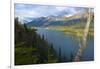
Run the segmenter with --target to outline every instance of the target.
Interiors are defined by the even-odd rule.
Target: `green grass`
[[[73,35],[81,37],[83,36],[84,29],[85,28],[80,26],[74,25],[76,26],[50,26],[49,29],[51,29],[61,31],[65,33],[66,34]],[[87,35],[92,36],[94,35],[94,31],[93,27],[90,27],[89,30],[89,34]]]

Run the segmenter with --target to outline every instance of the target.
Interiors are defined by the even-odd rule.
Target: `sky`
[[[67,7],[59,6],[53,6],[47,5],[49,6],[44,5],[40,5],[28,4],[16,3],[14,8],[15,8],[14,14],[15,12],[15,17],[19,17],[20,19],[31,18],[45,17],[50,16],[70,16],[77,13],[82,12],[84,12],[86,8],[74,7],[69,7],[65,6]]]

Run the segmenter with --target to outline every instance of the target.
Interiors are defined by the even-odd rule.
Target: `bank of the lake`
[[[49,26],[48,29],[57,30],[63,32],[63,33],[77,36],[82,37],[84,32],[84,28],[83,27],[81,28],[82,27],[72,26]],[[88,35],[93,37],[94,35],[94,31],[93,27],[90,27],[89,32],[89,34]]]

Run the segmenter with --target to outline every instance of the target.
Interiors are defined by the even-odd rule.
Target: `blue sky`
[[[54,6],[50,6],[40,5],[28,4],[24,4],[18,3],[20,4],[16,3],[15,6],[15,17],[20,17],[18,18],[24,19],[28,17],[31,18],[43,17],[52,16],[50,15],[55,16],[62,16],[67,15],[65,16],[73,15],[73,14],[85,11],[86,8],[72,7],[68,7]]]

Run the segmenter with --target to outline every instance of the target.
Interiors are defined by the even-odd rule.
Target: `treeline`
[[[40,37],[41,36],[36,33],[36,29],[32,28],[32,29],[27,27],[26,24],[23,24],[19,22],[18,18],[16,18],[14,19],[15,23],[15,65],[22,65],[31,64],[50,63],[54,63],[58,62],[58,60],[55,55],[55,52],[53,48],[53,45],[48,43],[44,38],[44,36]]]

